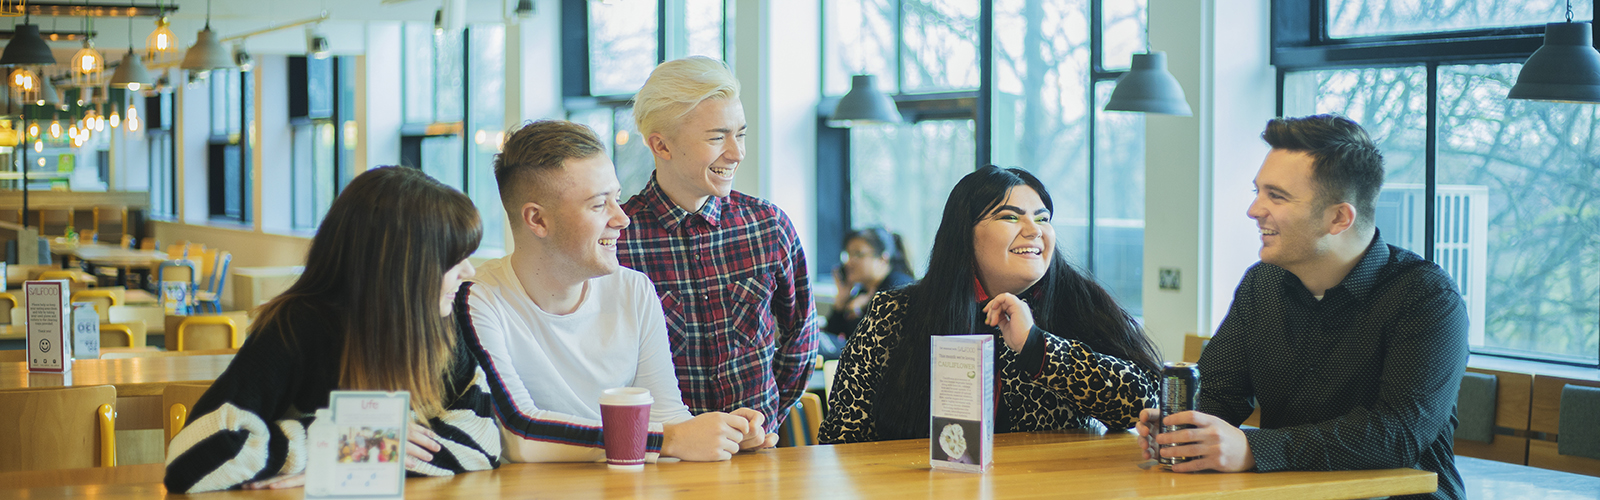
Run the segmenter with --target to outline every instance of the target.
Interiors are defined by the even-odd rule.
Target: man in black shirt
[[[1246,272],[1225,320],[1202,354],[1199,411],[1179,413],[1166,419],[1165,425],[1190,424],[1196,428],[1158,435],[1158,444],[1187,443],[1160,451],[1164,457],[1196,457],[1173,467],[1173,471],[1218,471],[1345,470],[1413,467],[1438,473],[1438,491],[1421,498],[1462,498],[1465,492],[1453,461],[1454,406],[1467,355],[1467,312],[1451,278],[1435,265],[1405,249],[1386,244],[1375,227],[1374,202],[1383,180],[1382,156],[1360,125],[1342,117],[1320,115],[1270,121],[1262,137],[1272,147],[1255,179],[1257,197],[1247,213],[1261,229],[1261,262]],[[1257,406],[1261,409],[1261,429],[1238,428]],[[1146,409],[1138,431],[1144,436],[1157,414]]]

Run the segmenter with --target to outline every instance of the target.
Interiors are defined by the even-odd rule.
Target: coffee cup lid
[[[599,400],[599,404],[606,405],[641,405],[653,403],[653,398],[648,389],[636,387],[622,387],[620,388],[607,389],[603,392]]]

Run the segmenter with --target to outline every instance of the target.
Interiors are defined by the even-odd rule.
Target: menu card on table
[[[67,280],[38,280],[24,282],[24,289],[27,315],[26,330],[29,368],[30,372],[66,372],[72,369],[72,337],[69,332],[70,310],[68,306],[70,289]]]
[[[308,456],[305,493],[307,499],[403,499],[407,436],[410,419],[409,392],[347,391],[330,392],[329,408],[318,410],[316,419],[308,431]]]
[[[73,302],[71,315],[75,359],[98,359],[100,355],[100,322],[98,314],[91,302]]]
[[[933,336],[931,340],[930,409],[930,464],[931,468],[971,472],[985,472],[991,467],[994,427],[995,391],[994,349],[995,338],[992,334]]]

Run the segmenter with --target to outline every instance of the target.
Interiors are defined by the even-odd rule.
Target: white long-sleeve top
[[[504,459],[521,462],[592,461],[605,459],[598,400],[603,390],[620,387],[641,387],[649,390],[654,400],[647,449],[650,461],[659,455],[663,425],[685,421],[692,417],[681,396],[672,361],[664,315],[652,284],[646,275],[627,268],[587,281],[577,309],[569,314],[552,314],[537,306],[520,283],[507,257],[485,263],[479,269],[468,299],[475,349],[488,376],[494,410],[502,429]]]

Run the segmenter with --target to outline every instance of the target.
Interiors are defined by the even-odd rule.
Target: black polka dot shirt
[[[1365,254],[1348,275],[1318,301],[1293,273],[1263,262],[1249,269],[1237,290],[1227,317],[1200,357],[1201,385],[1199,410],[1239,426],[1259,404],[1262,429],[1245,429],[1258,471],[1416,468],[1438,473],[1438,492],[1416,498],[1463,498],[1465,493],[1453,459],[1454,407],[1467,356],[1468,314],[1450,278],[1437,266],[1404,249],[1385,244],[1377,234]]]

